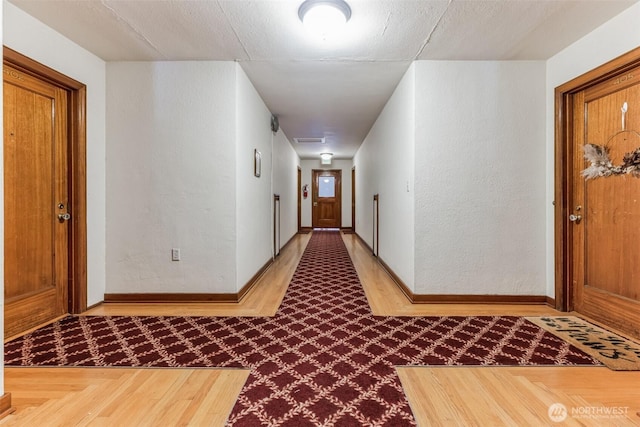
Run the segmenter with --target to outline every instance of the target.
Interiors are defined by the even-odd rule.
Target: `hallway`
[[[54,228],[69,220],[73,238],[68,311],[86,316],[79,329],[91,330],[89,316],[217,316],[272,325],[311,236],[296,233],[313,226],[313,175],[315,169],[342,171],[342,219],[338,226],[358,234],[342,236],[364,291],[357,289],[358,309],[372,326],[397,320],[399,328],[424,321],[423,317],[490,316],[524,326],[519,316],[555,315],[553,308],[573,308],[562,287],[572,282],[556,262],[570,251],[558,225],[573,231],[588,206],[559,196],[565,155],[557,144],[560,119],[558,89],[606,65],[624,74],[610,76],[614,84],[636,84],[638,72],[620,66],[640,65],[640,0],[555,1],[349,0],[356,37],[333,47],[309,43],[299,12],[302,0],[244,0],[174,1],[102,0],[56,2],[45,0],[2,0],[2,39],[6,58],[23,57],[10,74],[15,80],[47,69],[61,75],[76,91],[68,160],[73,162],[72,199],[55,201],[54,217],[46,206],[43,211]],[[0,374],[0,407],[19,410],[0,425],[222,425],[260,400],[260,393],[247,397],[258,364],[233,354],[236,369],[108,367],[5,367]],[[419,425],[550,425],[549,410],[558,402],[568,408],[626,408],[617,425],[640,425],[638,372],[614,372],[602,367],[434,366],[457,359],[419,347],[420,356],[383,365],[394,391],[405,395],[392,415],[383,409],[353,412],[359,417],[408,420],[408,407]],[[617,100],[608,121],[612,129],[638,122],[636,99]],[[599,425],[603,419],[569,419],[567,424]],[[413,304],[409,302],[464,301],[469,304]],[[480,332],[457,339],[473,345]],[[465,364],[481,364],[464,352]],[[333,164],[323,164],[320,155],[331,155]],[[62,209],[71,206],[71,217],[65,220]],[[238,304],[204,302],[240,300]],[[147,305],[143,299],[168,302]],[[66,356],[81,357],[61,347]]]

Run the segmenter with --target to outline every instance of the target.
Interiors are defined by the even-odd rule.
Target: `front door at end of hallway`
[[[312,194],[312,226],[315,228],[341,228],[341,170],[312,170],[313,183]]]

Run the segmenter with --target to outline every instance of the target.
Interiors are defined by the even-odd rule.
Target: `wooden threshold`
[[[4,340],[5,343],[20,337],[36,330],[65,318],[65,317],[69,316],[69,314],[65,314],[60,316],[56,317],[36,326],[28,329],[18,334],[11,336],[5,337]]]

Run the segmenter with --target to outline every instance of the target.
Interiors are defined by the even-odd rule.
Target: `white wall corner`
[[[236,103],[235,110],[236,142],[235,140],[236,158],[236,250],[235,254],[237,274],[235,285],[238,292],[271,258],[273,250],[273,189],[272,185],[273,145],[273,134],[270,128],[271,114],[258,93],[242,68],[236,62]],[[261,169],[259,178],[254,175],[255,150],[259,151],[261,158]]]
[[[414,229],[416,220],[414,203],[416,174],[415,173],[416,114],[415,105],[415,64],[411,64],[380,114],[354,157],[356,172],[356,231],[369,246],[373,246],[373,194],[379,194],[380,229],[379,244],[379,255],[412,292],[414,290],[415,276],[415,246]]]

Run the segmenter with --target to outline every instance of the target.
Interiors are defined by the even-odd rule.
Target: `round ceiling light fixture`
[[[332,153],[325,152],[320,154],[321,160],[321,164],[331,164],[332,156],[333,158],[333,153]]]
[[[306,28],[311,32],[319,36],[324,40],[336,35],[341,31],[351,16],[351,7],[343,0],[306,0],[300,6],[298,10],[298,16]]]

